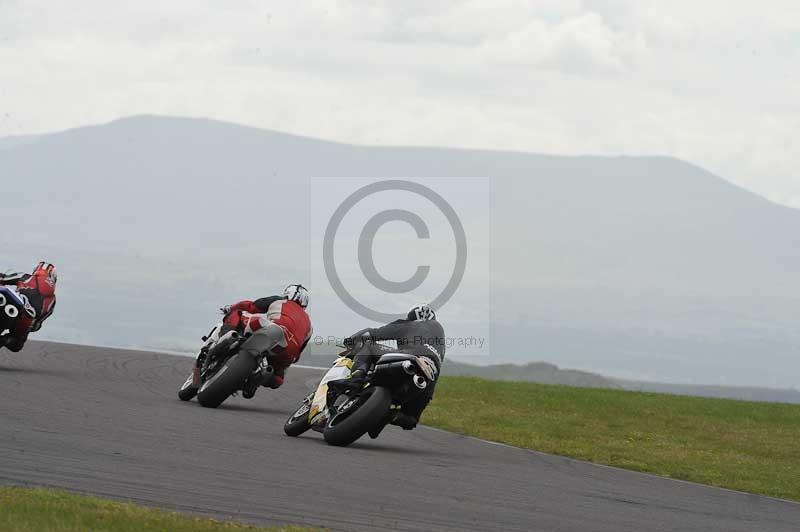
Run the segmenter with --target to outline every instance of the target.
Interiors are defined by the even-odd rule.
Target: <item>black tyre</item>
[[[198,393],[198,389],[192,386],[192,377],[190,376],[184,383],[179,390],[178,396],[181,401],[188,401],[195,397]]]
[[[198,402],[205,407],[216,408],[221,404],[232,394],[241,389],[245,379],[256,369],[256,360],[247,353],[238,353],[229,359],[224,366],[202,385],[197,395]]]
[[[323,433],[326,443],[337,446],[346,446],[354,442],[383,420],[391,406],[392,400],[390,391],[383,387],[375,387],[364,403],[359,406],[355,406],[353,411],[343,411],[330,419]]]
[[[303,403],[292,415],[286,422],[284,426],[284,432],[289,436],[294,437],[299,436],[310,429],[308,414],[310,410],[313,394],[306,397]]]

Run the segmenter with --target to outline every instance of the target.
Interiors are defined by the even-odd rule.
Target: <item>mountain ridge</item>
[[[48,326],[55,340],[150,347],[194,342],[212,318],[207,312],[231,298],[272,290],[266,281],[309,276],[310,177],[445,178],[484,175],[490,182],[490,297],[484,313],[492,325],[492,363],[524,363],[535,359],[625,379],[789,387],[797,386],[800,369],[800,333],[794,319],[800,312],[800,296],[795,294],[800,268],[800,211],[775,203],[682,160],[663,156],[572,156],[455,148],[364,146],[326,141],[207,119],[139,116],[42,136],[0,152],[0,175],[37,186],[18,187],[0,215],[6,228],[25,220],[25,230],[0,234],[5,268],[18,269],[46,254],[62,267],[60,312]],[[299,222],[254,241],[247,232],[230,229],[241,213],[267,210],[274,217],[294,216]],[[332,335],[357,326],[326,310],[340,303],[324,300],[319,323],[330,324]],[[138,335],[142,329],[150,335],[144,345]],[[301,198],[291,204],[280,198]]]
[[[321,138],[308,135],[243,124],[217,119],[176,115],[165,115],[144,113],[121,117],[105,122],[72,127],[65,129],[31,135],[17,135],[0,137],[0,143],[11,141],[11,147],[29,146],[53,137],[105,129],[113,127],[139,123],[149,123],[153,121],[193,123],[220,126],[256,134],[264,134],[291,138],[298,141],[307,141],[334,146],[350,148],[363,148],[379,150],[417,150],[435,152],[457,152],[487,155],[507,155],[523,157],[548,158],[559,160],[573,159],[618,161],[635,160],[672,162],[684,166],[709,178],[753,195],[769,203],[794,211],[800,211],[799,209],[777,203],[757,193],[730,181],[707,170],[700,165],[673,156],[661,154],[629,155],[575,154],[551,154],[531,151],[492,149],[481,149],[452,146],[429,146],[409,144],[365,144]]]

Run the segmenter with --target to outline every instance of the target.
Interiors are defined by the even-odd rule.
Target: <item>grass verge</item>
[[[521,447],[664,476],[782,498],[800,500],[800,405],[752,402],[515,382],[502,382],[466,377],[443,377],[437,385],[436,397],[424,414],[423,422],[434,427]]]
[[[50,490],[7,487],[0,487],[0,530],[7,532],[38,532],[42,531],[65,532],[268,532],[308,532],[314,529],[298,527],[277,527],[261,528],[241,524],[187,516],[182,514],[157,510],[131,504],[115,502],[98,498]]]

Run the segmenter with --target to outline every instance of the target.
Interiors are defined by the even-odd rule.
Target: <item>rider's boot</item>
[[[423,412],[431,400],[434,393],[435,383],[427,388],[421,396],[403,405],[401,411],[397,412],[390,422],[393,425],[399,426],[405,430],[411,430],[416,427]]]
[[[411,430],[415,428],[418,422],[418,418],[417,418],[412,415],[406,414],[402,412],[398,412],[398,413],[394,415],[390,422],[393,425],[399,426],[405,430]]]
[[[329,382],[329,389],[346,391],[351,390],[357,390],[363,387],[366,382],[367,374],[373,363],[373,361],[376,357],[373,352],[373,343],[364,343],[354,355],[352,369],[350,375],[346,378]]]
[[[273,367],[268,362],[266,357],[263,357],[259,365],[247,381],[243,389],[243,397],[249,399],[254,397],[255,393],[259,386],[273,387],[272,384],[276,380]],[[280,384],[282,384],[282,378]]]
[[[256,379],[250,378],[245,384],[242,391],[242,396],[247,399],[252,399],[254,396],[257,389],[259,385],[255,380]]]
[[[262,386],[267,387],[272,389],[276,389],[282,386],[284,381],[284,376],[275,373],[265,382],[262,383]]]
[[[340,391],[355,390],[362,388],[366,382],[366,370],[362,369],[354,369],[347,378],[330,381],[328,384],[329,389]]]

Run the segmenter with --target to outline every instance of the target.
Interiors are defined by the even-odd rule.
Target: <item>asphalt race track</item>
[[[377,441],[366,438],[345,449],[327,446],[319,434],[312,432],[295,439],[284,436],[281,425],[321,374],[316,370],[292,368],[281,391],[261,389],[254,399],[232,398],[216,411],[178,401],[176,393],[190,366],[189,358],[161,354],[47,343],[30,343],[22,353],[0,352],[0,484],[56,487],[193,513],[264,524],[289,523],[316,525],[335,530],[610,531],[797,531],[800,527],[800,504],[680,482],[502,446],[423,427],[409,433],[390,426]]]

